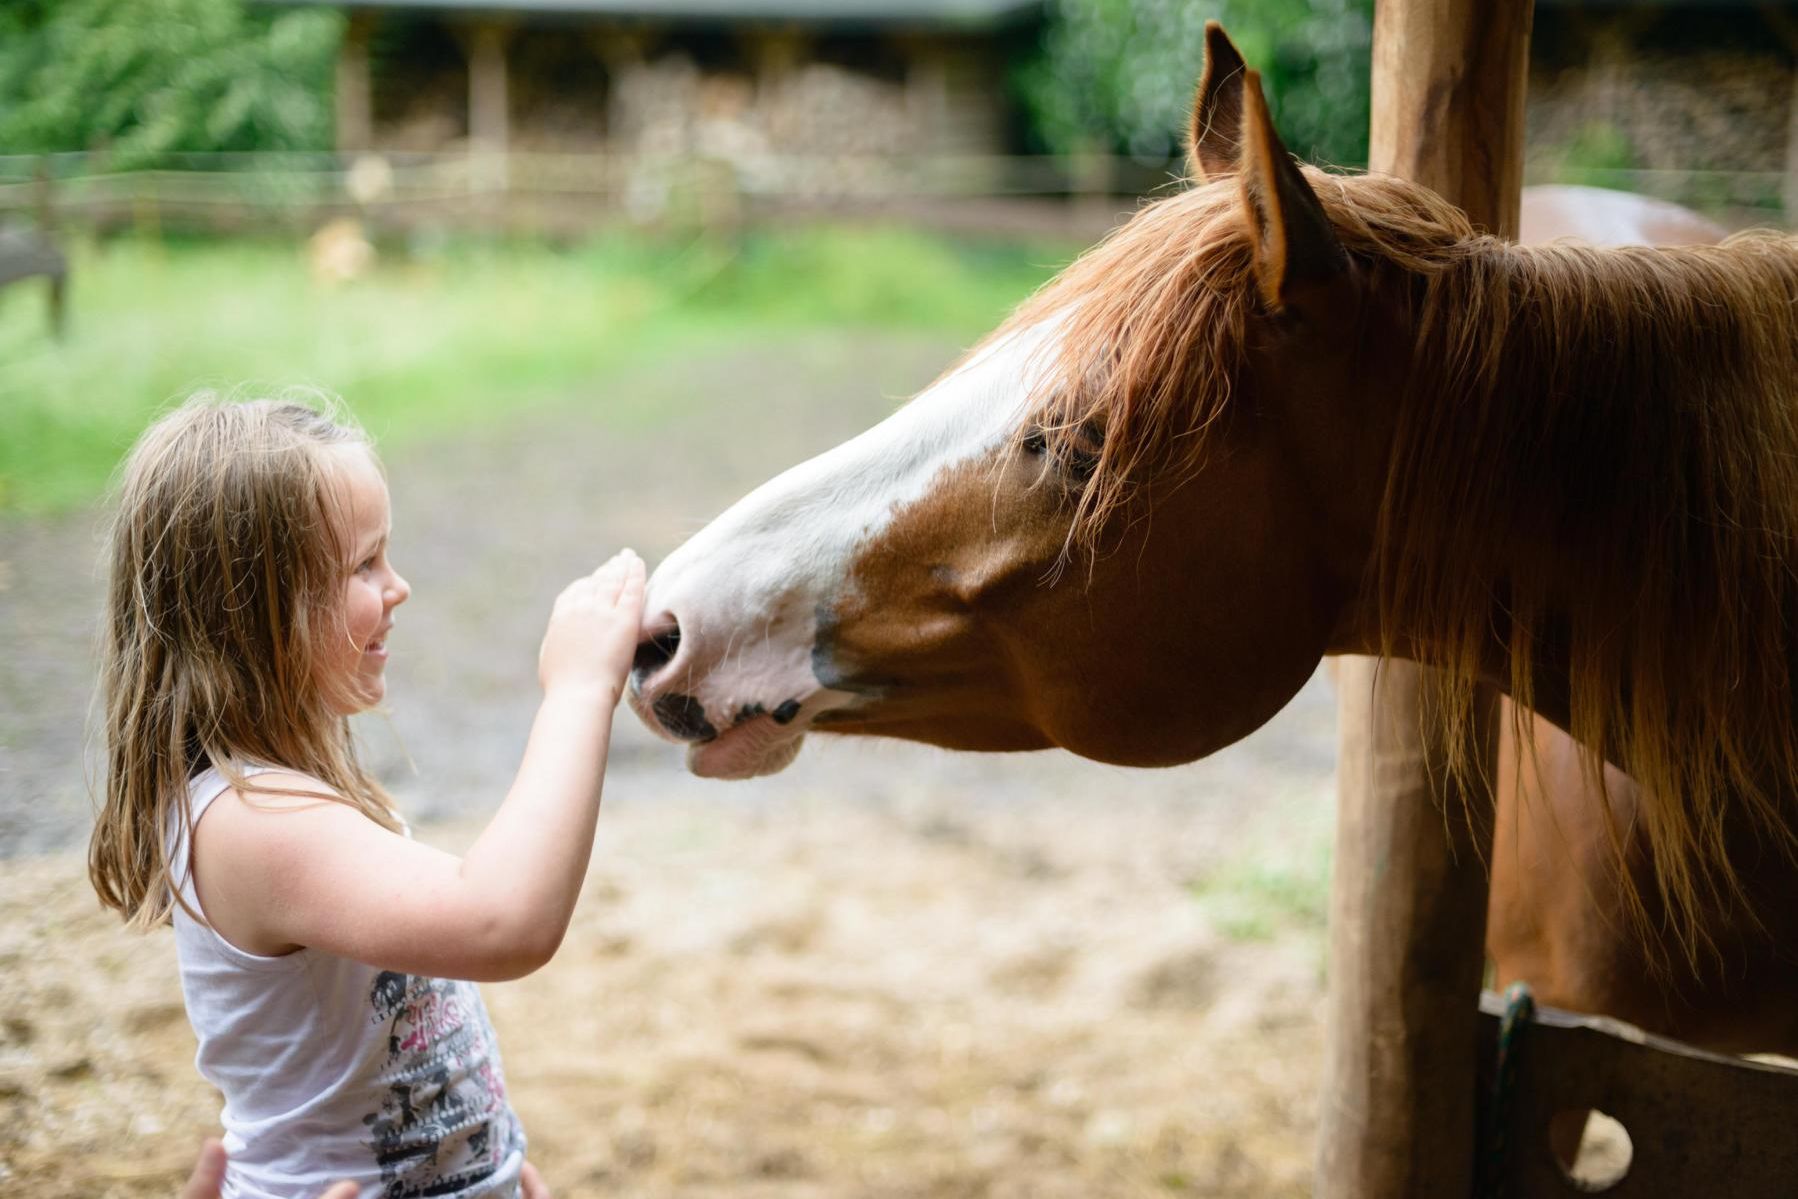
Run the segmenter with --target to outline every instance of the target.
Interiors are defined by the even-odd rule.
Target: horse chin
[[[780,726],[765,715],[743,723],[710,740],[688,747],[687,765],[690,772],[699,777],[723,780],[741,780],[778,773],[796,760],[805,736],[801,730]]]

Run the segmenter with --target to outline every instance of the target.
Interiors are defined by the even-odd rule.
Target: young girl
[[[223,1093],[227,1196],[310,1197],[347,1178],[384,1197],[543,1195],[506,1095],[493,1031],[473,981],[518,978],[544,965],[560,945],[588,864],[613,713],[638,639],[644,564],[627,549],[558,597],[539,655],[542,702],[515,783],[485,830],[462,859],[412,841],[384,789],[357,763],[346,717],[381,701],[396,609],[411,591],[389,560],[389,500],[381,469],[364,435],[311,404],[273,401],[230,403],[203,395],[153,425],[128,457],[114,533],[103,670],[107,762],[104,800],[90,848],[90,875],[101,899],[139,930],[172,920],[187,1010],[199,1042],[197,1068]]]

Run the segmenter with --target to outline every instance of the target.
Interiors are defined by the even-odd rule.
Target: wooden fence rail
[[[59,218],[78,226],[141,223],[233,228],[267,225],[302,227],[348,212],[401,224],[417,218],[522,225],[589,222],[620,217],[650,222],[725,219],[798,207],[858,211],[910,204],[984,200],[1059,201],[1120,213],[1135,199],[1175,187],[1180,164],[1153,165],[1116,157],[944,155],[914,157],[847,155],[681,158],[612,153],[514,153],[497,161],[472,153],[360,156],[314,153],[176,155],[153,169],[118,170],[100,153],[0,157],[0,220],[34,220],[49,186]],[[1619,171],[1580,174],[1580,181],[1736,211],[1736,223],[1776,220],[1781,172]]]

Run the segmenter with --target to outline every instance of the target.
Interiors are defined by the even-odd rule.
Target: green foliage
[[[627,427],[663,418],[633,393],[598,383],[625,366],[675,355],[690,357],[777,329],[880,326],[940,330],[971,341],[1068,259],[1073,247],[959,242],[906,230],[824,228],[754,232],[737,244],[612,233],[567,248],[532,240],[455,240],[408,254],[391,246],[371,274],[336,288],[313,283],[300,247],[275,241],[157,241],[140,238],[72,246],[70,334],[62,343],[48,337],[40,288],[23,284],[0,292],[0,514],[60,509],[94,499],[124,451],[160,406],[203,386],[314,384],[341,393],[381,441],[502,419],[524,407],[603,398],[609,419]]]
[[[1557,176],[1561,181],[1594,186],[1616,186],[1615,172],[1639,169],[1641,164],[1627,135],[1614,124],[1602,120],[1586,123],[1560,150]]]
[[[1097,146],[1155,162],[1181,157],[1192,96],[1203,62],[1204,23],[1210,17],[1221,21],[1250,64],[1261,72],[1273,115],[1289,148],[1307,160],[1353,166],[1366,164],[1371,53],[1372,0],[1053,0],[1040,58],[1022,72],[1018,85],[1048,147],[1066,153]]]
[[[37,153],[108,148],[120,168],[149,165],[170,154],[184,152],[325,149],[332,144],[332,75],[344,18],[330,10],[251,12],[238,0],[9,0],[0,7],[0,153]]]

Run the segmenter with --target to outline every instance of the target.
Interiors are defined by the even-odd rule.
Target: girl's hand
[[[546,694],[565,687],[594,687],[606,689],[613,704],[619,698],[638,643],[644,600],[645,564],[633,551],[626,548],[593,573],[570,584],[558,597],[539,653],[539,675]]]
[[[227,1162],[226,1153],[220,1141],[209,1138],[204,1142],[193,1172],[179,1194],[178,1199],[219,1199]],[[548,1192],[529,1164],[525,1165],[524,1191],[525,1199],[549,1199]],[[354,1182],[337,1182],[320,1195],[317,1199],[356,1199],[359,1189]],[[533,1193],[530,1188],[533,1176],[539,1191]]]

